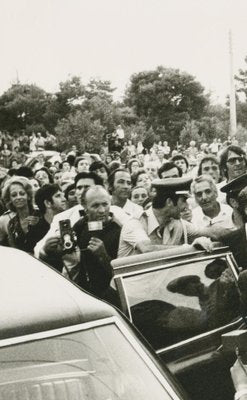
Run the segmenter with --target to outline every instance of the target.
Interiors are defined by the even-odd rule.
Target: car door
[[[238,271],[232,254],[224,249],[220,249],[210,254],[199,253],[165,259],[158,259],[156,254],[153,260],[149,258],[147,262],[131,265],[116,269],[115,281],[121,301],[122,309],[155,349],[157,353],[179,380],[192,399],[208,400],[213,399],[232,399],[234,393],[229,372],[229,368],[232,362],[216,350],[221,346],[221,334],[237,328],[242,323],[239,314],[239,296],[236,281]]]

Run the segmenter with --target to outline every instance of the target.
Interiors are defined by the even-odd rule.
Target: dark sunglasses
[[[244,158],[240,156],[238,157],[233,157],[227,160],[227,164],[228,163],[232,165],[237,163],[238,162],[240,163],[244,161]]]

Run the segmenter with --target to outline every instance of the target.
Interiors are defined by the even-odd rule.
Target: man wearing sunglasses
[[[225,149],[221,155],[220,166],[222,173],[226,178],[228,183],[229,182],[247,172],[247,167],[246,154],[242,148],[238,146],[234,145],[230,145]]]

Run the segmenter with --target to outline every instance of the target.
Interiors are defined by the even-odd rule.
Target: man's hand
[[[213,244],[211,240],[209,238],[205,237],[201,236],[203,237],[196,238],[192,244],[196,249],[202,250],[206,250],[208,252],[212,252],[213,248]]]
[[[180,212],[180,217],[185,220],[189,222],[193,221],[192,220],[192,212],[190,208],[186,208],[186,209]]]
[[[49,238],[48,238],[45,243],[44,248],[45,253],[49,256],[61,256],[63,253],[61,240],[60,236],[53,236]]]
[[[204,235],[206,235],[210,237],[212,239],[216,241],[220,241],[221,238],[228,234],[233,230],[225,228],[219,226],[215,226],[213,225],[207,228],[204,228]]]
[[[89,242],[88,247],[87,245],[88,250],[89,250],[94,254],[98,256],[98,257],[107,256],[107,252],[106,251],[105,246],[102,240],[98,238],[94,237],[92,237]]]

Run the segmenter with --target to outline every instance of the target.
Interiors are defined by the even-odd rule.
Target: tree
[[[55,130],[58,136],[58,143],[62,146],[69,148],[72,142],[77,144],[81,150],[87,149],[89,151],[98,151],[102,142],[106,135],[113,132],[116,126],[117,116],[112,96],[113,89],[109,81],[104,81],[95,79],[91,79],[88,84],[82,85],[79,77],[74,77],[69,80],[60,84],[60,92],[56,93],[58,109],[60,116]]]
[[[142,72],[132,75],[129,86],[125,95],[125,105],[133,107],[137,116],[156,132],[162,137],[162,140],[167,139],[174,144],[178,139],[181,130],[190,119],[198,119],[203,115],[205,108],[209,101],[207,97],[204,93],[204,89],[201,84],[194,79],[194,77],[185,72],[181,72],[177,69],[165,68],[161,66],[153,71]]]
[[[179,138],[181,143],[186,146],[189,146],[190,141],[194,140],[196,143],[200,143],[201,140],[201,136],[199,134],[199,123],[196,121],[192,120],[187,122],[186,123],[180,134],[180,138]]]
[[[241,147],[245,147],[245,146],[247,142],[247,129],[240,124],[238,124],[237,128],[236,137],[237,141],[238,139],[239,144]]]
[[[76,144],[78,149],[82,152],[86,151],[91,152],[99,152],[103,140],[104,134],[104,128],[101,124],[99,120],[94,119],[92,114],[88,111],[77,110],[74,114],[70,114],[67,118],[64,118],[59,121],[55,130],[56,130],[58,142],[58,147],[64,150],[66,149],[70,149],[72,144]]]
[[[38,124],[45,129],[45,121],[43,116],[47,109],[49,96],[44,90],[33,84],[32,85],[16,83],[11,86],[0,98],[0,129],[9,131],[10,133],[19,132],[23,129],[25,129],[29,126],[36,125]]]
[[[237,96],[236,100],[237,115],[237,119],[238,123],[242,125],[242,127],[243,127],[247,128],[247,65],[246,65],[245,69],[239,69],[238,73],[235,77],[237,84],[236,86],[237,92],[240,96]],[[247,57],[245,57],[245,63],[247,64]],[[243,96],[241,96],[242,93]]]
[[[237,92],[242,93],[244,93],[246,99],[247,97],[247,69],[239,69],[238,74],[239,75],[235,75],[235,79],[237,82]],[[247,65],[247,57],[245,57],[245,62]]]
[[[85,99],[86,90],[84,85],[82,83],[80,77],[74,76],[64,82],[60,82],[59,87],[59,91],[55,95],[54,108],[55,112],[59,113],[60,118],[66,118],[72,111],[76,111],[77,107],[82,104]]]
[[[89,82],[86,86],[85,91],[86,98],[89,99],[94,98],[92,97],[97,96],[108,101],[108,102],[112,102],[113,100],[112,94],[114,91],[116,89],[111,87],[111,82],[107,80],[103,80],[99,79],[91,78]]]

